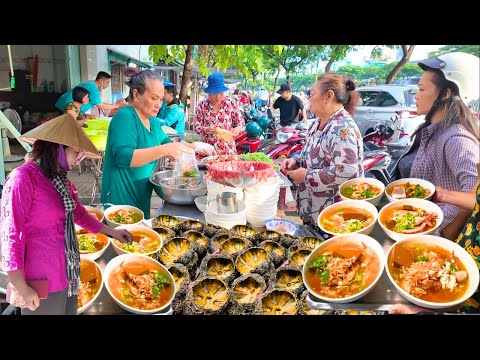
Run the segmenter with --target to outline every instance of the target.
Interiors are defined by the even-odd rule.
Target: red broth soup
[[[411,242],[406,244],[396,245],[392,251],[387,261],[387,266],[392,277],[399,286],[408,293],[417,298],[427,301],[439,303],[444,303],[454,301],[462,297],[468,288],[469,280],[465,265],[451,252],[437,245]]]
[[[97,293],[101,285],[101,274],[98,270],[97,266],[93,263],[81,259],[80,266],[80,283],[78,293],[78,297],[77,308],[80,308],[84,306],[93,299],[93,298]]]
[[[160,240],[153,235],[144,231],[128,230],[132,234],[133,240],[131,244],[123,243],[116,239],[113,240],[117,246],[129,252],[134,253],[144,254],[153,252],[159,250],[160,246]]]
[[[124,262],[112,270],[112,272],[108,280],[109,288],[115,298],[121,301],[125,304],[131,307],[142,310],[151,310],[163,307],[170,302],[174,295],[174,285],[168,273],[162,267],[140,260],[136,260],[126,263]]]
[[[321,225],[327,232],[339,234],[353,233],[361,230],[369,226],[374,220],[374,216],[368,210],[357,208],[336,208],[338,209],[326,210],[322,216],[321,221]]]
[[[316,253],[307,264],[304,281],[308,284],[309,288],[317,295],[329,298],[344,298],[352,296],[362,291],[371,285],[379,274],[380,268],[380,260],[373,250],[369,248],[364,244],[348,241],[344,241],[328,245]]]

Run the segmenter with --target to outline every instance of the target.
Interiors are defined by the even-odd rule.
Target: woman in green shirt
[[[176,158],[183,153],[193,153],[192,145],[172,141],[161,129],[160,122],[156,116],[161,106],[164,95],[163,81],[158,73],[150,70],[139,71],[138,69],[127,67],[124,72],[125,76],[130,79],[125,83],[130,87],[129,96],[131,102],[117,112],[110,122],[108,133],[102,179],[101,202],[106,203],[136,206],[144,212],[146,218],[150,218],[150,208],[153,185],[149,182],[149,178],[153,171],[159,158],[166,156]]]

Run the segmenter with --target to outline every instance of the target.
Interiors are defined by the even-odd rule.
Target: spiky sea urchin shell
[[[173,228],[179,224],[180,224],[180,220],[175,217],[171,215],[162,214],[152,219],[152,228],[163,227]]]
[[[263,294],[260,298],[255,307],[255,314],[260,315],[295,315],[299,313],[300,305],[298,300],[295,295],[288,291],[276,289],[272,289]]]
[[[248,240],[245,238],[238,236],[232,236],[224,241],[223,241],[220,247],[220,252],[227,255],[234,257],[240,253],[242,251],[251,247],[252,247],[252,243]]]
[[[206,224],[204,227],[203,233],[209,238],[211,238],[217,235],[228,234],[229,234],[229,230],[226,229],[220,226],[215,225],[211,224]]]
[[[189,230],[183,233],[183,237],[184,237],[190,240],[194,244],[195,248],[195,250],[200,258],[203,258],[207,252],[209,245],[209,239],[203,234],[197,231],[193,230]]]
[[[303,291],[305,290],[305,286],[303,282],[302,273],[303,272],[294,266],[286,266],[276,270],[272,276],[270,280],[270,284],[275,288],[288,291],[297,296]]]
[[[286,257],[286,252],[285,248],[278,243],[272,240],[265,240],[259,244],[259,246],[265,249],[270,255],[272,259],[272,261],[277,268],[279,266],[285,261]]]
[[[159,260],[164,264],[170,264],[174,262],[180,263],[184,265],[188,268],[193,258],[196,254],[194,250],[194,246],[191,241],[185,238],[181,237],[174,237],[164,243],[159,253]]]
[[[238,275],[236,270],[234,261],[231,256],[223,254],[217,254],[215,255],[207,255],[202,261],[200,267],[200,273],[202,277],[214,277],[219,279],[223,281],[228,284]]]
[[[306,301],[306,297],[308,293],[308,290],[304,290],[306,291],[303,291],[299,298],[300,306],[300,314],[303,315],[331,315],[333,314],[333,310],[317,310],[311,309],[308,305]]]
[[[293,266],[301,270],[307,258],[310,254],[312,250],[308,248],[301,248],[291,253],[289,253],[288,261],[288,265]]]
[[[209,244],[209,250],[212,254],[213,253],[218,250],[220,250],[221,244],[231,236],[228,234],[220,234],[211,238]]]
[[[216,315],[223,314],[229,302],[229,295],[230,291],[227,285],[221,280],[211,277],[205,277],[197,280],[187,290],[186,301],[184,313],[190,315]]]
[[[278,241],[280,238],[280,234],[274,231],[267,231],[260,232],[253,236],[252,239],[253,243],[256,245],[257,245],[261,242],[265,241],[266,240],[271,240]]]
[[[243,275],[234,280],[231,286],[230,299],[230,304],[228,308],[228,314],[235,315],[246,315],[253,314],[256,303],[264,290],[266,289],[266,283],[263,277],[254,273],[248,273],[250,274]]]
[[[159,226],[152,229],[159,234],[162,239],[163,244],[164,243],[168,240],[174,237],[175,237],[176,233],[171,229],[164,226]]]
[[[182,314],[184,308],[186,292],[188,285],[190,282],[190,278],[188,270],[184,265],[177,263],[172,263],[172,264],[165,265],[172,275],[174,279],[176,286],[176,292],[175,297],[172,303],[172,307],[175,314]]]
[[[182,222],[179,227],[183,232],[190,230],[194,230],[200,232],[202,232],[205,224],[202,223],[202,222],[194,220],[187,220],[183,222]]]
[[[298,237],[287,234],[281,234],[279,242],[280,242],[280,244],[286,248],[290,248],[292,245],[296,244],[297,241],[299,241],[299,239]]]
[[[287,249],[287,258],[294,252],[300,249],[310,249],[306,244],[299,240],[298,240]]]
[[[250,238],[257,234],[257,231],[251,227],[246,225],[236,225],[230,229],[230,233],[246,238],[250,240]]]
[[[269,253],[265,249],[258,247],[251,247],[251,248],[244,250],[237,256],[235,264],[237,269],[242,275],[250,273],[257,273],[267,279],[270,277],[274,269],[274,266],[272,262]]]
[[[314,237],[303,237],[305,238],[300,238],[300,241],[306,245],[308,247],[313,250],[317,247],[321,245],[324,241],[322,239]]]

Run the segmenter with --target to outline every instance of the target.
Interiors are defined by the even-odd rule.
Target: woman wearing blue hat
[[[222,74],[218,73],[213,73],[208,78],[208,86],[203,90],[208,94],[208,98],[202,101],[197,105],[196,112],[196,118],[194,122],[194,131],[202,136],[202,141],[213,145],[218,155],[236,155],[237,153],[234,139],[242,132],[245,126],[245,121],[242,116],[239,107],[235,101],[225,96],[224,92],[228,90],[224,83],[224,78]]]

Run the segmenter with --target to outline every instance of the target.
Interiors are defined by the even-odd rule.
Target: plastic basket
[[[88,128],[84,129],[87,131],[85,132],[92,130],[101,130],[107,132],[108,130],[109,122],[110,124],[109,120],[93,119],[89,120],[87,120],[87,122]]]
[[[105,135],[94,135],[87,134],[87,135],[91,140],[99,152],[100,151],[105,151],[106,147],[107,140],[107,136]]]

